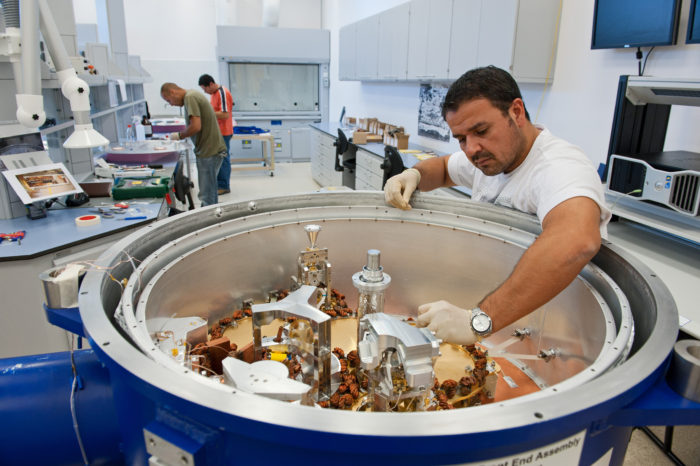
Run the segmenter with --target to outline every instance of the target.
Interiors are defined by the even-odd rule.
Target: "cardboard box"
[[[366,131],[360,130],[354,130],[352,138],[352,143],[360,145],[370,143],[383,143],[383,137]]]
[[[352,138],[352,142],[355,144],[366,144],[367,142],[367,136],[370,134],[366,131],[360,130],[354,130]]]
[[[408,146],[409,134],[401,133],[400,133],[396,135],[397,141],[396,147],[400,150],[404,150],[408,148]]]

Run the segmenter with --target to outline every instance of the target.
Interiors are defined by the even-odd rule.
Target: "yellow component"
[[[277,344],[268,346],[269,352],[274,352],[286,354],[288,351],[289,346],[286,344]]]
[[[273,360],[281,362],[287,359],[287,354],[285,353],[275,352],[271,352],[270,355],[270,359]]]
[[[174,348],[171,350],[172,356],[177,356],[179,352],[177,348]]]

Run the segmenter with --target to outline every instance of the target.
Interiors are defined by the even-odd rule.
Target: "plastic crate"
[[[134,178],[123,177],[125,178],[116,178],[114,187],[112,189],[112,196],[114,200],[120,200],[138,198],[162,198],[167,193],[170,177],[156,177]]]

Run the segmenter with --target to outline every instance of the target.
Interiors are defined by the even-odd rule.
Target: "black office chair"
[[[349,149],[349,142],[344,132],[338,127],[338,137],[334,145],[336,147],[335,164],[335,170],[340,172],[344,171],[343,165],[341,159],[342,155]]]
[[[400,154],[396,147],[385,145],[385,156],[384,160],[380,166],[383,170],[383,178],[382,187],[383,189],[388,179],[395,175],[403,172],[405,168]]]
[[[184,173],[184,168],[182,163],[178,160],[173,173],[173,183],[172,185],[175,197],[179,202],[189,205],[188,210],[192,210],[195,209],[191,190],[195,186]],[[172,215],[180,212],[177,208],[171,207],[170,215]]]

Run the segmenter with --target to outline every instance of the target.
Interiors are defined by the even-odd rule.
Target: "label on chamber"
[[[560,466],[566,464],[578,464],[581,456],[586,431],[584,430],[577,434],[542,447],[520,453],[513,454],[500,458],[471,463],[464,463],[463,466],[526,466],[530,465],[545,466]]]

